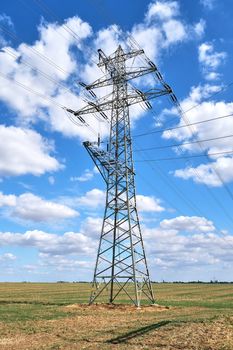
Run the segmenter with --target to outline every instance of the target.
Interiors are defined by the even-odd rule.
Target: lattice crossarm
[[[126,53],[124,52],[120,46],[119,45],[117,52],[118,50],[118,62],[123,61],[133,58],[142,54],[144,54],[144,50],[140,49],[141,50],[136,50]],[[102,50],[98,50],[99,54],[100,62],[98,63],[98,67],[103,67],[104,65],[107,69],[109,65],[113,65],[115,62],[115,55],[107,57],[103,52]]]
[[[156,71],[157,69],[155,66],[153,67],[144,67],[132,69],[132,68],[128,71],[126,71],[124,76],[123,77],[119,76],[119,79],[123,79],[122,78],[126,81],[128,81],[139,77]],[[94,82],[90,84],[85,86],[86,90],[91,90],[97,88],[113,85],[113,81],[112,76],[110,76],[106,75],[98,79]],[[116,78],[115,81],[116,83]]]
[[[110,152],[107,152],[103,150],[96,146],[98,144],[95,142],[91,142],[87,141],[83,143],[83,144],[86,149],[97,167],[105,181],[106,183],[108,179],[109,172],[114,172],[118,174],[120,176],[124,176],[126,170],[124,166],[121,163],[117,164],[116,163]]]
[[[105,182],[107,182],[108,176],[108,170],[103,164],[103,160],[102,158],[106,156],[104,151],[100,151],[96,146],[95,148],[91,142],[86,141],[86,142],[83,143],[84,146],[88,152],[92,159],[99,171]]]

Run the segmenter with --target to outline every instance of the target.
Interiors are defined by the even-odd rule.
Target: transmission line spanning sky
[[[180,114],[170,97],[161,97],[150,101],[152,109],[143,102],[130,108],[139,210],[151,273],[153,280],[209,280],[214,278],[233,281],[232,269],[233,225],[232,213],[233,199],[233,152],[232,51],[231,45],[232,25],[232,8],[220,0],[199,0],[194,3],[182,0],[167,1],[163,0],[147,1],[110,2],[106,0],[79,2],[69,0],[61,4],[54,0],[10,1],[2,0],[0,6],[0,109],[1,113],[0,136],[0,209],[1,213],[0,256],[1,280],[87,280],[91,278],[102,219],[105,196],[105,189],[100,177],[82,146],[84,140],[96,141],[100,133],[102,146],[106,148],[110,114],[101,115],[97,112],[79,120],[65,111],[64,107],[77,110],[83,107],[89,99],[95,100],[95,95],[84,91],[78,82],[90,83],[103,76],[104,72],[97,67],[99,47],[108,55],[115,51],[119,43],[127,50],[143,48],[146,54],[130,62],[129,67],[145,67],[153,63],[157,65],[165,80],[172,88],[181,107]],[[155,74],[151,79],[141,78],[129,85],[130,91],[148,91],[157,87],[160,76]],[[107,87],[98,93],[97,98],[111,92]],[[218,26],[214,25],[218,14]]]

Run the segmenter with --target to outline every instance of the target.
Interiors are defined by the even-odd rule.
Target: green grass
[[[48,306],[37,304],[19,304],[13,303],[15,304],[6,304],[0,305],[0,322],[15,322],[22,321],[35,320],[46,319],[46,320],[53,319],[68,317],[67,313],[61,311],[53,306]]]
[[[61,310],[62,306],[71,304],[82,303],[87,303],[90,293],[91,284],[85,283],[0,283],[0,321],[6,322],[23,321],[25,320],[54,319],[67,316],[66,312]],[[175,284],[167,283],[165,284],[154,284],[153,286],[158,304],[168,306],[191,308],[192,307],[207,309],[207,313],[212,314],[213,309],[218,314],[224,313],[231,314],[233,309],[233,284]],[[128,303],[128,300],[124,299],[120,296],[119,303]]]
[[[87,302],[89,294],[89,284],[73,284],[65,283],[67,284],[37,283],[0,283],[0,322],[14,322],[30,320],[39,320],[43,319],[47,320],[70,316],[66,312],[61,311],[61,307],[70,304]]]

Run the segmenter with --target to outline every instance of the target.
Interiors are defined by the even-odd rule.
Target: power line
[[[191,107],[184,112],[185,113],[192,110],[192,109],[196,108],[200,105],[205,101],[219,94],[233,85],[233,82],[230,82],[219,90],[214,92],[207,97],[205,98],[199,103]],[[126,45],[131,49],[142,49],[142,48],[138,43],[132,34],[127,31],[125,34],[122,30],[123,35],[124,33],[125,38],[129,40],[129,45],[126,40]],[[147,62],[145,63],[151,62],[151,59],[147,56],[145,52],[143,53],[144,59],[140,56],[139,59],[142,61]],[[158,79],[158,76],[153,75],[152,73],[153,78],[154,78],[156,83],[159,81],[163,83],[164,83],[162,76]],[[105,12],[105,18],[107,18],[114,21],[114,19],[112,15],[106,11]],[[101,12],[103,15],[103,10],[102,12],[100,11],[100,7],[101,5],[99,0],[99,6],[96,6],[96,7],[100,14]],[[116,34],[119,34],[115,28],[116,27],[112,27]],[[104,9],[104,5],[102,3],[102,10]],[[159,75],[162,75],[160,73],[159,71]],[[173,102],[172,100],[173,104],[174,106],[174,100]],[[152,110],[151,112],[153,114],[154,114]],[[94,3],[95,5],[95,0]]]
[[[55,101],[55,99],[44,95],[39,92],[34,90],[18,81],[9,77],[1,72],[0,73],[0,77],[13,83],[25,90],[43,99],[48,101],[59,108],[60,108],[66,112],[67,111],[67,107]],[[76,119],[75,118],[75,121],[73,117],[66,113],[71,121],[78,126],[82,126],[84,125],[90,129],[90,131],[96,135],[97,135],[96,129],[95,131],[86,121],[83,123],[78,123]]]
[[[58,81],[51,76],[34,66],[26,60],[25,59],[21,59],[20,62],[21,63],[35,70],[46,79],[51,82],[64,89],[68,92],[72,94],[73,96],[73,93],[71,89],[66,86],[66,85],[61,82]],[[7,53],[10,56],[14,58],[18,59],[18,56],[11,51],[4,47],[3,52]]]
[[[177,185],[173,180],[173,178],[168,178],[168,176],[163,170],[160,166],[159,161],[156,165],[156,168],[154,167],[152,162],[151,161],[147,159],[142,157],[141,152],[138,154],[143,158],[145,163],[158,175],[160,175],[162,179],[173,192],[190,208],[198,215],[205,216],[205,215],[196,204],[191,201],[191,198],[187,197],[183,192]],[[232,220],[231,218],[225,210],[225,208],[219,202],[219,206],[221,206],[222,210],[231,222],[232,224]],[[146,154],[146,150],[142,152]],[[217,199],[216,197],[216,201],[218,201]],[[175,207],[174,205],[173,203],[173,207]]]
[[[40,8],[51,17],[52,17],[56,20],[63,22],[63,19],[58,16],[50,7],[41,0],[33,0],[37,5]],[[65,31],[79,43],[84,39],[81,37],[72,29],[65,23],[64,22],[62,26]],[[90,47],[86,47],[84,51],[91,52],[97,59],[98,57],[95,50]],[[91,63],[98,64],[92,58],[89,59],[93,62]]]
[[[177,183],[173,183],[172,178],[168,178],[167,174],[165,173],[159,165],[159,161],[156,165],[156,169],[153,165],[153,164],[154,163],[144,159],[144,161],[152,170],[152,171],[156,173],[156,175],[160,175],[162,179],[170,188],[182,201],[184,203],[193,211],[199,216],[206,216],[200,208],[194,204],[191,200],[191,198],[186,196],[176,184]],[[214,197],[219,206],[221,207],[222,211],[226,216],[231,223],[231,225],[233,221],[232,218],[225,209],[221,202],[220,203],[216,197]],[[171,207],[176,209],[180,214],[184,215],[177,207],[174,203],[173,203]],[[215,224],[215,226],[218,231],[218,233],[221,233],[221,229]],[[154,187],[153,183],[150,182],[148,186],[150,185],[153,189]],[[195,226],[198,230],[199,228],[197,224],[196,223]],[[197,171],[196,173],[199,178],[201,178],[200,177]],[[141,173],[139,176],[142,177]],[[139,155],[142,157],[140,153]],[[169,200],[168,203],[170,202]]]
[[[156,146],[147,148],[139,149],[135,149],[134,152],[148,151],[151,150],[160,149],[164,149],[176,147],[185,146],[185,145],[194,144],[200,142],[205,142],[228,138],[233,137],[233,134],[229,135],[223,136],[212,138],[199,140],[186,142],[182,143],[169,145],[163,146]]]
[[[14,80],[10,78],[6,75],[0,72],[0,77],[9,81],[12,83],[13,83],[25,90],[43,99],[48,101],[57,107],[60,108],[66,112],[67,109],[68,108],[63,105],[57,102],[52,98],[49,98],[49,97],[42,94],[37,91],[34,90],[18,81],[14,79]],[[87,122],[83,123],[79,123],[67,113],[66,114],[71,121],[78,126],[82,126],[85,125],[96,137],[97,133],[96,130],[90,126]]]
[[[46,13],[48,14],[56,20],[60,20],[62,22],[63,20],[50,10],[47,5],[41,3],[43,2],[41,1],[33,0],[37,5],[39,7]],[[80,42],[84,39],[82,38],[70,28],[67,24],[63,23],[61,27],[64,31],[65,31],[77,41],[80,40]],[[33,12],[37,14],[41,14],[34,8],[30,7],[30,5],[23,0],[17,0],[19,1],[28,9]],[[62,37],[68,42],[70,40],[59,31],[56,30],[56,33]],[[88,51],[92,49],[91,48],[88,47],[84,50]],[[96,63],[93,59],[90,59],[95,65]],[[93,50],[92,50],[95,54],[96,56],[96,52]]]
[[[188,204],[186,196],[183,195],[182,191],[178,188],[176,184],[172,184],[171,179],[167,179],[166,173],[163,172],[161,167],[160,166],[158,161],[156,165],[156,170],[152,164],[154,162],[150,162],[150,160],[144,158],[144,162],[146,162],[151,168],[153,170],[158,174],[158,170],[160,175],[162,175],[163,180],[167,183],[170,188],[180,197],[184,199],[183,200],[190,208],[190,204],[191,204],[191,207],[194,207],[194,211],[198,212],[198,215],[200,215],[200,209],[193,203],[192,203]],[[232,216],[227,212],[222,204],[214,194],[210,191],[209,187],[204,184],[207,191],[213,198],[218,205],[222,210],[222,211],[226,216],[231,223],[232,225],[233,221]],[[196,175],[201,180],[201,176],[197,170],[198,169],[194,169],[194,171]],[[184,151],[180,147],[179,145],[178,148],[182,151]],[[188,159],[191,157],[187,157]],[[141,153],[140,151],[139,156]],[[189,200],[190,202],[190,197]]]
[[[38,0],[33,0],[36,1],[38,4],[39,0],[37,1]],[[198,105],[191,107],[194,108]],[[217,92],[216,94],[220,92],[221,91]],[[133,39],[135,40],[134,37]],[[41,2],[41,1],[40,0],[40,2]],[[137,45],[138,45],[138,44],[137,43]],[[198,141],[197,140],[197,142],[198,142]],[[199,142],[200,142],[200,141],[199,140]]]
[[[196,125],[200,124],[217,120],[233,116],[233,113],[230,114],[221,116],[220,116],[213,118],[207,119],[200,121],[194,122],[189,124],[181,125],[169,128],[160,129],[146,132],[144,133],[133,135],[134,138],[145,136],[152,134],[158,133],[162,133],[166,131],[170,131],[178,129],[186,128],[187,127]]]
[[[182,119],[185,121],[186,125],[190,126],[190,122],[187,123],[185,115],[186,112],[183,111],[177,98],[173,92],[174,91],[171,91],[170,96],[171,101],[175,106],[177,109]],[[214,166],[213,165],[213,169],[226,191],[228,193],[232,200],[233,200],[233,195],[229,188],[228,187],[224,182],[220,174]],[[163,79],[163,78],[159,71],[156,75],[162,85],[166,88],[167,85]],[[233,83],[230,83],[225,87],[211,95],[213,96],[219,93],[225,89],[233,85]],[[220,204],[216,197],[212,193],[209,188],[208,186],[207,188],[208,192],[210,192],[212,196],[215,200],[217,202]],[[134,38],[132,36],[132,40],[135,46],[140,48],[140,47]],[[198,104],[189,109],[190,110],[197,107],[200,104]],[[149,59],[145,54],[145,58],[148,63]],[[198,144],[200,147],[202,151],[203,149],[201,145],[199,141]],[[192,135],[192,130],[191,133]]]
[[[211,196],[221,209],[222,211],[231,223],[231,224],[233,223],[233,219],[232,217],[224,207],[222,203],[211,190],[208,185],[204,183],[205,188],[209,195]],[[197,168],[193,168],[193,171],[197,177],[202,183],[202,176],[198,170]],[[183,151],[183,149],[179,146],[178,145],[178,150],[179,148],[182,153]],[[223,186],[225,185],[221,178],[220,182],[221,182]],[[159,162],[157,162],[157,167],[159,167]],[[167,132],[171,134],[171,131],[169,131]],[[188,159],[190,158],[189,156]],[[200,143],[199,144],[200,146]]]
[[[167,175],[158,164],[156,170],[149,160],[145,159],[140,153],[140,156],[143,160],[140,162],[144,162],[153,170],[151,171],[156,172],[156,174],[160,175],[163,181],[182,201],[184,203],[193,211],[197,213],[199,214],[197,215],[203,215],[198,207],[188,198],[185,195],[179,187],[170,179],[169,180]],[[173,202],[172,207],[176,207]],[[181,211],[179,210],[178,210],[179,212]]]
[[[58,19],[62,20],[45,4],[43,4],[42,0],[34,0],[35,3],[37,3],[37,5],[50,15],[57,19]],[[78,37],[81,41],[81,38],[71,29],[65,24],[63,25],[64,29],[71,35],[76,38]],[[224,87],[220,90],[214,93],[205,100],[207,100],[213,96],[218,94],[232,85],[233,83],[229,83],[228,85]],[[137,48],[141,48],[140,47],[133,36],[129,34],[128,35],[128,36],[134,43],[137,47]],[[190,108],[183,113],[185,113],[200,105],[201,103],[198,104]],[[149,59],[145,54],[146,59],[149,60]],[[113,28],[116,33],[118,32]],[[197,143],[199,142],[197,141],[196,141]],[[189,126],[191,125],[190,123]],[[178,146],[180,145],[175,145]],[[93,49],[92,51],[94,51]],[[206,141],[208,141],[207,139]],[[194,143],[193,141],[192,143]],[[188,144],[187,142],[186,144]]]
[[[172,92],[170,96],[171,100],[178,110],[181,116],[185,121],[184,113],[186,112],[183,112],[179,103],[176,97],[173,92]],[[212,192],[210,190],[208,186],[207,188],[208,192],[212,195],[213,198],[224,211],[226,214],[231,220],[232,222],[231,216],[227,214],[222,206],[222,205]],[[157,77],[162,85],[166,88],[168,85],[164,82],[163,78],[159,72]],[[215,171],[219,179],[222,183],[222,184],[229,193],[229,190],[224,183],[221,178],[220,174]],[[228,86],[213,94],[211,95],[213,96],[220,92],[224,89],[230,86],[232,84],[228,84]],[[137,44],[137,43],[134,38],[132,38],[134,41],[134,45],[136,42],[136,47],[139,48],[141,47]],[[146,60],[147,62],[150,61],[149,59],[145,54]],[[187,123],[185,120],[186,125],[189,126],[190,126],[191,123]],[[200,173],[199,175],[197,170],[196,172],[198,177],[200,177]],[[194,106],[191,108],[196,108],[197,106],[198,105]],[[197,143],[200,145],[200,142]]]
[[[46,79],[67,91],[68,92],[72,94],[73,94],[72,90],[69,88],[63,83],[58,81],[46,73],[34,66],[29,62],[23,58],[21,58],[20,63],[21,63],[35,70],[39,73]],[[2,73],[1,72],[1,76],[6,79],[12,82],[13,82],[27,91],[36,95],[51,102],[55,105],[64,109],[66,107],[57,103],[53,100],[46,96],[15,80],[13,80],[8,77]],[[52,60],[38,51],[32,47],[28,46],[28,49],[45,61],[45,62],[49,64],[63,73],[67,75],[67,74],[70,74],[64,70],[60,67],[55,64]],[[13,39],[18,41],[20,38],[0,25],[0,29],[2,27],[3,31],[4,31],[13,38]],[[14,58],[18,59],[18,56],[11,51],[4,47],[3,52],[6,53]],[[83,124],[96,134],[97,134],[92,127],[85,122]],[[70,120],[77,125],[81,126],[81,124],[75,123],[72,117],[69,117]],[[82,98],[83,99],[85,103],[86,102],[84,98]],[[94,117],[96,118],[95,114]]]
[[[178,100],[175,95],[173,93],[173,97],[171,94],[171,99],[184,122],[188,125],[190,122],[188,118],[182,108]],[[220,173],[213,163],[212,169],[218,178],[220,182],[221,182],[223,187],[233,202],[233,194],[230,189],[224,182]],[[202,152],[205,151],[201,143],[199,142],[197,142]],[[192,136],[195,132],[195,130],[191,127],[189,127],[190,132]],[[211,192],[212,197],[216,200],[216,198],[212,192],[210,190],[209,186],[205,184],[208,188],[208,191]],[[205,155],[205,156],[208,161],[208,155]]]
[[[215,96],[226,90],[233,85],[233,82],[231,82],[229,83],[221,88],[221,89],[216,92],[213,93],[209,96],[204,99],[204,101],[208,100],[214,96]],[[203,99],[201,102],[191,107],[184,112],[185,113],[186,113],[199,106],[203,103]]]
[[[148,161],[152,162],[161,161],[169,161],[181,159],[197,158],[202,157],[214,156],[218,155],[229,154],[233,154],[233,150],[231,151],[218,152],[205,154],[197,155],[193,155],[177,157],[160,158],[156,159],[148,159],[141,161],[143,160],[135,160],[135,162],[144,162]]]
[[[231,215],[226,210],[222,204],[222,202],[218,200],[218,199],[206,184],[204,182],[205,187],[207,191],[212,197],[221,209],[222,211],[230,222],[233,223],[233,219]],[[159,162],[157,163],[156,170],[153,166],[151,161],[146,159],[144,160],[157,174],[157,170],[159,169],[161,174],[161,170],[162,170],[159,166]],[[170,186],[171,184],[170,182],[166,181],[171,188],[180,196],[180,193],[179,195],[180,190],[178,189],[176,185],[174,183],[174,186]],[[194,172],[201,181],[202,177],[198,171],[194,167]],[[164,180],[166,176],[167,175],[162,173]],[[184,201],[187,203],[186,196]],[[199,208],[197,208],[198,210],[198,212],[200,212]],[[222,231],[218,229],[220,233]],[[179,193],[178,191],[176,190],[179,190]],[[189,156],[188,159],[190,158]],[[181,194],[182,196],[182,191]],[[166,180],[168,180],[167,178]]]
[[[190,204],[187,201],[187,199],[176,185],[175,182],[172,186],[172,183],[167,179],[166,178],[166,174],[162,172],[162,170],[159,165],[159,161],[157,164],[156,170],[154,167],[151,161],[146,159],[144,159],[144,162],[150,166],[152,170],[153,170],[157,173],[158,169],[161,175],[163,175],[163,178],[172,190],[174,190],[178,196],[182,198],[183,196],[183,200],[190,208]],[[233,223],[233,220],[231,215],[226,210],[222,204],[214,194],[209,189],[209,187],[208,187],[204,184],[207,191],[214,199],[215,201],[222,210],[222,211],[225,215],[231,224]],[[201,213],[201,212],[198,206],[197,208],[196,205],[191,202],[191,207],[195,206],[194,207],[196,208],[194,208],[197,213]],[[197,170],[197,169],[194,169],[194,171],[196,175],[200,180],[202,178]],[[221,231],[218,227],[219,232],[221,232]],[[190,197],[189,200],[190,202]]]
[[[71,75],[70,74],[70,73],[66,71],[55,63],[50,58],[45,55],[41,53],[37,50],[31,46],[27,46],[27,49],[33,53],[34,55],[38,56],[44,61],[48,64],[50,65],[61,73],[62,73],[67,76]],[[14,41],[19,42],[19,41],[23,42],[22,38],[13,33],[7,29],[7,28],[0,24],[0,27],[4,33],[11,37]]]
[[[54,105],[65,110],[66,107],[58,103],[53,99],[46,96],[37,91],[36,91],[16,80],[11,79],[10,77],[0,72],[0,76],[5,79],[17,85],[27,91],[43,99],[48,101]],[[40,73],[43,77],[66,90],[67,92],[72,93],[72,91],[63,83],[58,81],[46,73],[34,66],[22,57],[20,62],[25,65],[30,67]],[[32,52],[54,68],[68,76],[70,74],[56,64],[49,58],[41,53],[37,50],[30,46],[26,47]],[[21,40],[21,38],[10,31],[0,24],[0,28],[14,40],[17,41]],[[91,132],[97,135],[96,131],[85,121],[83,119],[82,124],[89,128]],[[6,48],[2,51],[8,54],[17,59],[18,59],[18,56]],[[70,120],[77,125],[82,126],[74,121],[72,117],[69,117]],[[94,115],[95,119],[97,117]]]
[[[52,98],[50,98],[44,95],[39,92],[34,90],[18,81],[14,79],[14,80],[9,77],[1,72],[0,71],[0,76],[5,79],[17,85],[27,91],[45,100],[46,100],[60,108],[65,109],[67,108],[63,105],[57,102]]]
[[[135,39],[132,35],[128,33],[128,37],[131,44],[130,46],[134,48],[140,49],[141,48]],[[228,86],[222,88],[221,90],[214,93],[210,96],[207,98],[206,98],[207,100],[215,95],[219,94],[221,92],[233,84],[233,83],[231,83],[227,85]],[[231,215],[230,217],[227,212],[226,212],[224,208],[214,195],[213,195],[211,191],[211,193],[212,195],[215,200],[223,210],[228,217],[230,219],[231,219]],[[202,102],[190,108],[188,111],[195,108],[203,102],[202,100]],[[146,55],[144,52],[145,60],[147,62],[151,60],[146,56]],[[207,190],[210,191],[208,187],[207,186]],[[113,28],[115,31],[116,32],[115,28]],[[133,41],[133,45],[132,43]],[[99,10],[99,7],[98,8]],[[127,35],[126,36],[127,38]],[[140,58],[141,60],[141,57]],[[199,177],[199,174],[198,175]]]
[[[41,0],[33,0],[38,6],[40,8],[46,13],[50,16],[54,18],[59,21],[63,21],[56,13],[49,8],[47,4],[46,4]],[[82,38],[79,35],[70,28],[67,24],[63,23],[62,28],[74,38],[77,40],[78,38],[78,44],[80,39],[81,42]],[[98,57],[95,50],[90,47],[89,47],[85,49],[85,51],[94,53],[94,55]],[[96,66],[97,62],[94,61],[94,60],[90,58],[90,59]],[[83,89],[79,92],[83,93],[85,89]],[[25,5],[24,1],[23,0],[19,0],[24,4]],[[57,31],[56,31],[60,36],[61,34],[61,33]],[[86,100],[82,99],[86,102],[88,101]],[[96,118],[96,115],[93,116]],[[63,34],[62,37],[64,37]],[[100,69],[102,68],[101,66]],[[134,87],[133,88],[135,91]],[[26,7],[28,7],[27,5]]]

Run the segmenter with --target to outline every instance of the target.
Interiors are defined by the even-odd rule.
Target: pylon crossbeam
[[[91,105],[86,106],[81,109],[77,111],[68,110],[76,116],[79,116],[84,114],[88,114],[92,113],[93,114],[100,111],[104,112],[112,110],[112,106],[122,107],[128,105],[133,105],[135,104],[144,102],[145,100],[149,100],[162,96],[169,94],[173,91],[165,89],[162,90],[154,89],[143,93],[143,95],[137,92],[123,97],[119,97],[118,99],[109,99],[102,101],[102,99],[100,99]]]

